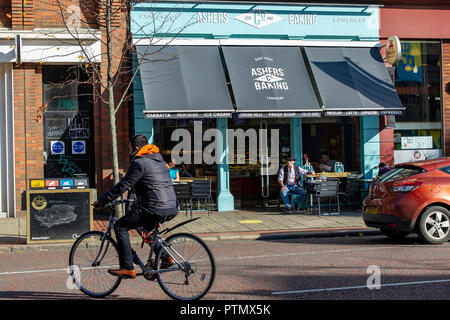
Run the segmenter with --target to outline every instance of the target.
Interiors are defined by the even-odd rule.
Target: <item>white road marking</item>
[[[19,271],[11,272],[0,272],[0,276],[3,275],[7,275],[26,274],[38,273],[53,272],[64,272],[68,273],[69,271],[69,267],[65,267],[67,268],[52,269],[36,270]],[[118,265],[114,266],[110,266],[92,267],[87,267],[82,269],[82,270],[99,269],[118,267]]]
[[[383,246],[379,247],[366,248],[350,249],[338,249],[334,250],[312,251],[298,252],[290,253],[270,254],[266,255],[244,256],[230,257],[216,258],[216,261],[239,260],[250,259],[266,258],[285,257],[289,256],[312,255],[332,253],[354,252],[374,250],[380,250],[390,248],[392,248],[388,246]]]
[[[355,252],[363,251],[376,250],[380,250],[392,248],[392,246],[381,246],[377,247],[364,248],[352,249],[339,249],[333,250],[311,251],[289,253],[271,254],[265,255],[243,256],[228,257],[216,258],[215,261],[229,261],[235,260],[258,259],[268,258],[283,257],[296,256],[307,255],[312,255],[332,253]],[[33,270],[16,271],[8,272],[0,272],[0,276],[3,275],[28,274],[34,273],[53,272],[67,272],[68,267],[64,268],[55,269]],[[437,248],[437,246],[430,246],[430,248]],[[415,247],[410,245],[406,248]],[[424,248],[427,246],[418,246],[419,247]]]
[[[65,268],[55,269],[35,270],[20,271],[8,272],[0,272],[0,275],[7,275],[24,274],[38,273],[51,272],[57,272],[66,271],[67,273],[68,267]]]
[[[284,257],[289,256],[310,255],[346,252],[359,251],[376,250],[385,249],[388,247],[385,246],[381,247],[367,248],[349,249],[327,250],[322,251],[300,252],[292,253],[276,254],[268,255],[246,256],[226,257],[220,258],[216,258],[216,261],[224,261],[235,260],[252,259],[265,258]],[[31,274],[33,273],[56,272],[67,272],[68,268],[68,267],[65,268],[36,270],[13,271],[11,272],[0,272],[0,276],[3,275]]]
[[[322,288],[318,289],[300,290],[288,291],[272,292],[272,295],[295,294],[308,293],[328,291],[339,291],[343,290],[364,289],[368,289],[367,285],[363,286],[342,287],[332,288]],[[401,286],[412,285],[424,284],[437,283],[441,283],[450,282],[450,279],[444,279],[440,280],[420,281],[412,282],[394,283],[384,284],[380,284],[380,287]]]

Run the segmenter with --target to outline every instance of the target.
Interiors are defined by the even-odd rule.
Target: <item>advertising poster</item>
[[[397,70],[397,82],[417,82],[421,83],[423,81],[422,66],[422,59],[421,44],[418,42],[401,41],[402,57],[398,63]]]

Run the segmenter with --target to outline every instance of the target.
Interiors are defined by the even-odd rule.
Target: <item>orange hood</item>
[[[159,153],[159,148],[155,145],[150,144],[143,147],[137,152],[136,156],[141,156],[155,153]]]

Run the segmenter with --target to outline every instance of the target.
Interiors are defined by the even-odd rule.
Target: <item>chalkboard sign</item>
[[[69,190],[27,190],[27,243],[36,243],[59,242],[73,241],[80,235],[85,232],[92,230],[92,189],[73,189]]]

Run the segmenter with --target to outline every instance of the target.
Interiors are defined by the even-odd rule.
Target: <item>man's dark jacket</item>
[[[163,216],[168,215],[176,214],[176,196],[169,172],[170,169],[163,159],[157,146],[151,145],[146,145],[140,149],[132,160],[125,176],[108,192],[99,197],[98,202],[103,205],[110,202],[118,197],[127,190],[133,188],[136,195],[136,205],[149,213]]]

